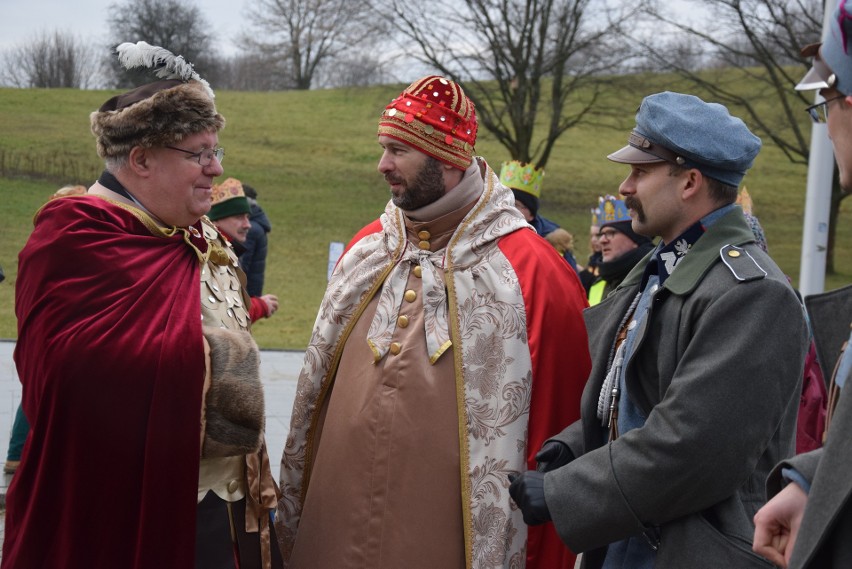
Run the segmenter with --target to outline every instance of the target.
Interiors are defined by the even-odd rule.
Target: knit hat
[[[514,160],[502,163],[500,174],[500,182],[512,190],[516,200],[521,202],[528,208],[534,217],[539,209],[542,181],[545,172],[540,169],[536,169],[533,165]]]
[[[611,195],[603,197],[599,197],[598,216],[598,226],[602,229],[605,227],[610,227],[622,233],[628,237],[638,245],[651,242],[650,238],[635,233],[632,228],[632,220],[629,214],[629,211],[623,200],[620,200]]]
[[[97,152],[103,158],[127,156],[135,145],[147,148],[158,146],[176,145],[189,136],[197,133],[220,130],[225,126],[224,118],[216,111],[213,92],[208,85],[181,56],[175,56],[168,50],[142,42],[121,44],[116,49],[120,63],[126,68],[147,67],[160,79],[109,99],[99,109],[90,115],[91,129],[97,140]]]
[[[431,75],[414,82],[387,106],[380,119],[378,135],[388,136],[415,148],[445,163],[465,171],[473,159],[477,130],[477,123],[474,105],[458,84],[442,77]]]
[[[234,178],[228,178],[221,183],[214,185],[212,190],[212,206],[207,216],[214,221],[230,216],[250,213],[250,205],[248,199],[245,194],[241,182]]]

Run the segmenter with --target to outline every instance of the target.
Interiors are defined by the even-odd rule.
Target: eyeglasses
[[[811,117],[814,123],[823,123],[827,122],[828,112],[828,103],[836,100],[845,98],[845,95],[839,95],[810,106],[805,109]]]
[[[611,240],[615,235],[619,233],[617,230],[613,229],[607,229],[609,230],[604,230],[599,232],[597,235],[598,239],[606,238],[607,240]]]
[[[196,160],[200,166],[205,167],[209,165],[215,157],[218,162],[222,164],[225,152],[223,148],[219,147],[214,149],[206,148],[198,152],[195,152],[167,145],[164,147],[186,153],[190,155],[187,159],[191,157],[196,159]]]

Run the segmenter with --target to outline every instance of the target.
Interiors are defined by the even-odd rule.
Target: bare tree
[[[86,89],[97,85],[100,66],[96,48],[76,38],[73,34],[57,30],[52,32],[41,32],[29,40],[3,53],[3,68],[0,74],[3,84],[23,88],[75,88]]]
[[[810,66],[810,61],[800,55],[801,47],[821,40],[823,5],[821,0],[693,0],[692,4],[698,9],[714,15],[714,30],[724,30],[713,34],[705,25],[698,27],[671,18],[665,10],[652,12],[658,28],[662,25],[678,31],[691,42],[710,54],[711,68],[698,69],[672,56],[668,49],[662,49],[656,35],[634,38],[643,53],[659,69],[674,72],[711,96],[715,100],[740,111],[759,136],[772,140],[792,163],[807,164],[809,157],[810,122],[804,119],[803,108],[811,104],[812,93],[795,92],[794,86]],[[848,194],[843,194],[836,175],[832,190],[826,271],[834,274],[834,250],[836,224],[841,202]]]
[[[165,48],[191,62],[200,75],[216,86],[217,54],[213,51],[211,29],[200,8],[189,0],[126,0],[110,5],[108,22],[110,30],[109,60],[114,76],[116,86],[124,88],[140,85],[150,80],[150,73],[136,70],[127,71],[118,64],[113,52],[114,48],[121,43],[142,41]]]
[[[594,105],[599,93],[599,76],[612,68],[618,58],[619,46],[605,46],[606,34],[611,25],[599,16],[596,21],[591,14],[604,3],[594,0],[433,0],[427,10],[412,10],[409,2],[390,0],[391,8],[385,11],[389,21],[408,42],[410,55],[463,85],[476,106],[479,121],[509,152],[512,158],[544,168],[558,138],[582,119]],[[535,128],[543,126],[546,133],[538,134]]]
[[[243,42],[249,50],[275,56],[269,62],[271,72],[286,76],[291,87],[297,89],[310,89],[315,83],[323,66],[353,50],[363,53],[363,49],[381,36],[379,27],[381,23],[372,12],[369,0],[254,0],[248,16],[254,27],[253,33],[244,35]]]

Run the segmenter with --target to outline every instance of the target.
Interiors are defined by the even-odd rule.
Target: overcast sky
[[[106,37],[107,8],[114,0],[0,0],[0,51],[25,42],[41,31],[53,32],[57,29],[64,32],[72,32],[85,41],[104,42]],[[230,55],[237,51],[234,38],[248,25],[243,15],[245,0],[204,0],[198,3],[202,8],[205,19],[211,24],[217,46],[223,54]],[[127,0],[121,0],[122,5]]]

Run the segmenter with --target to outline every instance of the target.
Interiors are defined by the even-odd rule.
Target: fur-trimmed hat
[[[378,133],[398,140],[458,169],[466,170],[473,158],[477,129],[477,122],[474,105],[457,83],[439,76],[428,76],[414,82],[387,106],[380,119]]]
[[[112,97],[90,115],[91,129],[97,140],[97,152],[103,158],[127,156],[135,145],[146,148],[178,144],[188,136],[202,132],[217,131],[224,127],[225,119],[216,111],[213,91],[182,57],[173,55],[167,50],[143,42],[121,44],[117,49],[120,61],[126,68],[145,67],[151,68],[160,80],[142,86],[123,94]]]

